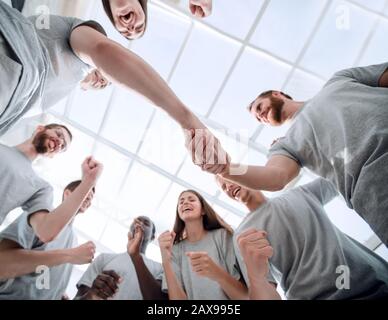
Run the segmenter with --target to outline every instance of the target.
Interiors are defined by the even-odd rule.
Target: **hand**
[[[172,249],[176,235],[175,232],[166,231],[159,236],[158,240],[160,248],[163,261],[171,261],[172,255]]]
[[[90,241],[78,247],[70,249],[67,249],[69,254],[70,254],[70,262],[71,264],[80,265],[87,264],[92,262],[94,258],[96,248],[94,243]]]
[[[203,18],[208,16],[211,14],[212,10],[212,0],[190,0],[190,4],[189,5],[191,13],[195,16],[199,18]]]
[[[94,281],[90,290],[87,296],[88,299],[97,300],[105,300],[111,298],[113,298],[118,291],[118,286],[122,281],[115,271],[103,271]]]
[[[192,269],[196,274],[200,276],[210,278],[208,279],[216,280],[219,275],[221,274],[220,269],[220,267],[213,261],[211,257],[209,257],[207,252],[188,252],[185,254],[189,257],[191,264]]]
[[[95,186],[103,170],[103,165],[95,160],[93,157],[89,157],[85,159],[85,160],[82,164],[82,180],[88,182],[94,186]]]
[[[250,229],[238,236],[237,241],[242,256],[247,267],[248,272],[249,276],[255,279],[259,279],[266,278],[268,274],[269,270],[269,260],[273,254],[273,249],[270,244],[266,238],[268,234],[264,231],[258,231],[254,229]]]
[[[141,245],[144,235],[144,229],[141,222],[137,219],[135,222],[135,231],[133,236],[131,232],[131,230],[128,234],[128,239],[127,250],[128,254],[132,257],[138,255],[140,255],[140,251]]]
[[[230,157],[223,149],[218,139],[207,129],[193,129],[189,130],[185,130],[185,145],[191,155],[193,163],[201,167],[202,170],[217,175],[229,172],[230,164]]]

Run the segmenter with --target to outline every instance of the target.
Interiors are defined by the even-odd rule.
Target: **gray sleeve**
[[[71,30],[71,32],[78,27],[83,26],[88,26],[94,29],[104,35],[107,36],[107,34],[104,28],[97,22],[93,20],[90,20],[84,21],[80,19],[76,18],[70,18],[73,19],[70,30]]]
[[[0,234],[0,239],[7,239],[19,244],[22,248],[28,250],[35,249],[44,245],[35,235],[35,234],[28,222],[29,213],[24,213],[19,217],[4,230]]]
[[[359,67],[347,69],[337,72],[329,82],[333,82],[342,80],[347,79],[361,83],[368,86],[374,87],[378,87],[380,79],[383,74],[388,68],[388,62],[382,64],[374,65],[363,67]]]
[[[291,159],[298,163],[301,167],[303,166],[301,162],[301,161],[297,155],[297,152],[291,148],[289,143],[287,143],[289,139],[285,138],[282,138],[274,144],[270,150],[268,155],[268,159],[272,158],[271,157],[280,155]]]
[[[83,285],[88,287],[91,288],[94,281],[97,277],[100,273],[101,274],[106,263],[105,263],[107,255],[105,254],[101,254],[91,263],[79,281],[76,286],[78,288]]]
[[[301,187],[303,189],[304,189],[313,194],[313,196],[317,198],[319,202],[323,205],[325,205],[333,199],[339,195],[338,192],[332,183],[327,180],[322,178],[318,178],[312,182]]]
[[[180,248],[179,244],[173,246],[172,255],[172,266],[176,277],[178,282],[184,291],[186,291],[183,283],[181,267],[180,266],[180,262],[182,258],[180,255],[182,254],[182,250],[180,250]],[[166,293],[168,292],[168,287],[166,277],[164,273],[163,272],[162,285],[162,291]]]
[[[47,185],[38,190],[35,194],[22,205],[22,208],[26,213],[31,214],[40,211],[45,211],[50,212],[53,208],[53,190],[51,186],[47,184]]]

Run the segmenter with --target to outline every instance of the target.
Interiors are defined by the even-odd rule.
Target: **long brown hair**
[[[178,198],[178,203],[176,209],[176,218],[173,231],[177,234],[173,243],[176,244],[182,241],[186,238],[185,233],[185,222],[180,218],[178,210],[179,206],[179,198],[185,193],[191,193],[195,195],[199,200],[204,214],[203,219],[203,225],[204,229],[208,231],[220,229],[222,228],[227,230],[231,234],[233,234],[233,230],[215,211],[205,199],[204,197],[197,192],[193,190],[186,190],[181,193]]]
[[[111,8],[110,1],[111,0],[102,0],[103,9],[113,25],[114,27],[115,25],[115,24]],[[145,17],[145,26],[144,31],[142,35],[143,36],[146,31],[147,27],[148,15],[148,0],[137,0],[140,4],[143,10]]]

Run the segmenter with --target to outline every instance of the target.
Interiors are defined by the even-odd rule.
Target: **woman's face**
[[[190,192],[185,192],[179,197],[178,202],[178,213],[180,218],[185,222],[190,220],[194,220],[201,219],[202,217],[202,208],[201,203],[198,197],[194,194]]]
[[[138,0],[110,0],[111,9],[116,29],[125,37],[132,40],[138,38],[142,36],[145,30],[146,24],[146,17],[141,5]]]

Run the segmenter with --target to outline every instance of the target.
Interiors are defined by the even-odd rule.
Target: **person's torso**
[[[307,103],[295,120],[294,124],[287,135],[298,131],[298,135],[303,134],[303,137],[299,137],[306,145],[303,152],[298,155],[302,164],[314,172],[334,183],[347,202],[349,207],[353,207],[352,198],[356,192],[366,188],[357,184],[364,181],[359,175],[365,175],[366,170],[375,172],[388,175],[388,166],[381,159],[387,154],[388,146],[388,97],[386,89],[371,87],[347,79],[331,81],[322,89],[320,93]],[[376,189],[382,187],[375,183],[367,187]]]
[[[119,285],[118,293],[114,296],[113,300],[144,300],[141,292],[139,283],[136,271],[132,261],[128,254],[129,253],[123,253],[119,254],[112,259],[104,266],[103,271],[114,271],[124,280]],[[162,268],[161,264],[149,259],[143,255],[142,256],[145,264],[152,275],[159,280],[161,280]]]
[[[270,267],[272,274],[282,287],[288,299],[346,299],[369,298],[388,290],[388,264],[372,252],[337,229],[331,222],[324,211],[322,205],[305,191],[297,188],[277,198],[270,200],[255,211],[246,216],[236,232],[234,243],[236,252],[239,262],[243,264],[235,238],[244,231],[250,228],[254,228],[267,231],[269,241],[274,250],[274,254],[270,261]],[[342,272],[347,272],[348,267],[350,271],[349,277],[350,291],[340,286]],[[241,268],[243,272],[246,278],[246,268]]]
[[[181,272],[181,277],[185,291],[189,300],[227,300],[229,299],[221,287],[217,282],[206,277],[202,277],[194,273],[191,266],[190,260],[186,255],[187,252],[207,252],[209,257],[217,264],[227,271],[230,271],[230,266],[227,266],[226,255],[220,242],[222,232],[227,232],[223,229],[217,229],[219,230],[209,231],[203,239],[195,243],[191,243],[185,240],[176,245],[173,246],[173,251],[178,260],[176,261]]]
[[[0,285],[0,300],[60,300],[65,293],[71,276],[73,266],[70,264],[64,264],[49,268],[43,265],[37,268],[37,272],[17,278],[8,280]],[[71,225],[69,225],[61,232],[55,240],[47,244],[42,244],[39,240],[35,241],[36,247],[32,250],[41,251],[46,251],[68,249],[72,248],[76,246],[76,240]]]
[[[43,111],[49,108],[66,96],[75,88],[83,78],[90,67],[77,57],[70,45],[70,39],[73,18],[51,15],[47,17],[50,28],[37,29],[36,31],[43,45],[48,52],[49,62],[48,75],[42,102]],[[27,19],[33,22],[40,18],[36,16],[32,16]]]
[[[47,182],[40,178],[35,172],[32,167],[31,162],[28,158],[15,148],[10,147],[0,144],[0,193],[1,197],[0,216],[0,224],[2,223],[9,212],[21,206],[33,196],[37,192],[41,189],[47,187]]]

